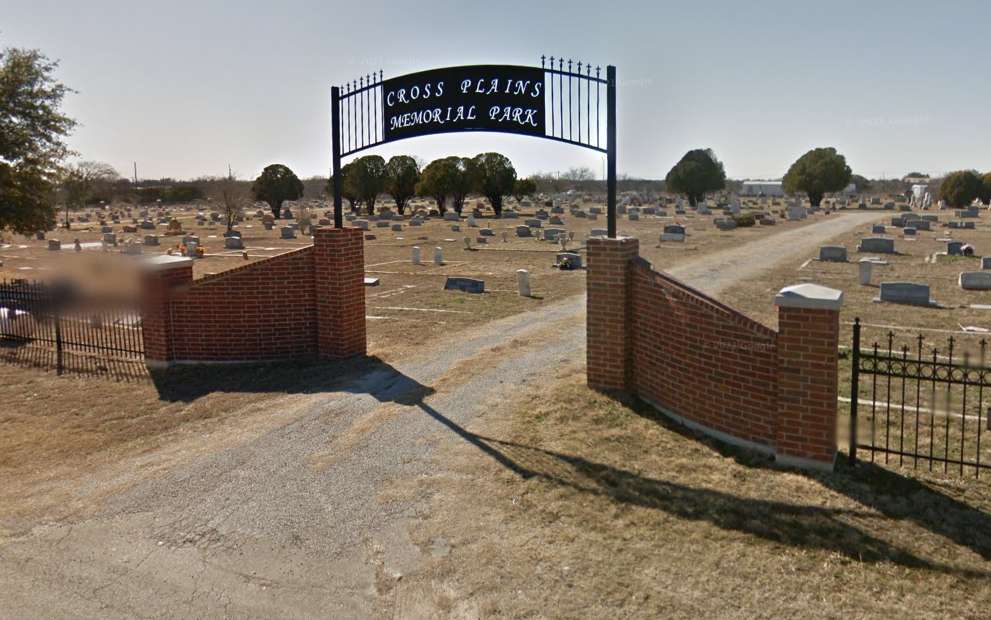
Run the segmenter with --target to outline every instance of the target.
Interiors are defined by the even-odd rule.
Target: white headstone
[[[440,247],[435,247],[434,254],[434,263],[437,265],[443,265],[443,249]]]
[[[516,271],[519,295],[525,297],[531,297],[531,291],[529,279],[529,272],[523,268]]]
[[[415,245],[412,249],[412,256],[411,260],[412,264],[417,265],[421,265],[421,248]]]

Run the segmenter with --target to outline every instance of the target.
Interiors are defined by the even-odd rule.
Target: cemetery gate
[[[136,304],[109,298],[95,299],[63,287],[24,280],[0,280],[0,359],[12,363],[54,369],[61,375],[64,371],[131,376],[138,373],[144,362],[144,349],[141,316]]]
[[[384,80],[382,71],[331,89],[332,127],[332,174],[336,228],[343,228],[341,158],[384,143],[418,136],[456,132],[496,132],[533,136],[586,148],[605,154],[607,158],[607,231],[610,238],[616,237],[616,68],[608,65],[604,79],[600,67],[578,61],[541,57],[541,67],[498,65],[480,65],[442,68],[414,73]]]
[[[949,336],[944,347],[929,343],[924,336],[919,335],[906,342],[897,342],[893,332],[865,347],[861,343],[861,324],[859,318],[854,321],[851,356],[850,435],[851,464],[860,459],[902,466],[978,477],[991,468],[991,461],[986,454],[991,426],[991,407],[987,407],[984,398],[991,395],[991,367],[987,363],[987,341],[983,339],[962,352],[956,338]]]

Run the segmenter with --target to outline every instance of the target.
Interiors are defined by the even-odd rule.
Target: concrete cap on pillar
[[[775,305],[788,308],[815,309],[838,311],[842,307],[843,292],[816,284],[807,283],[785,287],[780,290],[775,299]]]
[[[185,266],[193,262],[192,258],[177,256],[166,255],[153,256],[141,262],[142,268],[147,271],[157,271],[170,269]]]

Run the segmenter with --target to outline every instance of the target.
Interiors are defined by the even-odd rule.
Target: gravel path
[[[132,471],[125,489],[105,500],[96,516],[70,522],[42,524],[0,546],[0,618],[383,617],[394,615],[396,580],[416,570],[423,557],[437,550],[419,548],[410,539],[405,525],[426,515],[428,495],[410,483],[437,469],[432,455],[438,442],[474,439],[463,427],[529,383],[539,390],[550,368],[584,353],[584,298],[575,297],[531,313],[517,315],[482,326],[472,334],[393,366],[381,365],[336,392],[312,396],[280,426],[156,474]],[[671,273],[713,295],[784,260],[809,256],[820,243],[879,217],[877,213],[855,213],[829,217],[802,229],[790,230],[680,266]]]

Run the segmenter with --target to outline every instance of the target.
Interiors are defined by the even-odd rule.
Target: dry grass
[[[434,513],[415,532],[422,549],[451,548],[433,560],[431,568],[405,585],[472,602],[479,613],[515,617],[783,617],[826,618],[843,617],[984,618],[991,600],[991,493],[985,484],[955,479],[913,480],[873,467],[830,475],[810,475],[777,469],[761,458],[727,449],[685,433],[644,407],[624,405],[587,389],[578,370],[513,404],[511,414],[488,417],[477,424],[475,440],[526,474],[521,476],[478,451],[473,443],[460,443],[443,459],[460,467],[424,483],[434,494]]]

